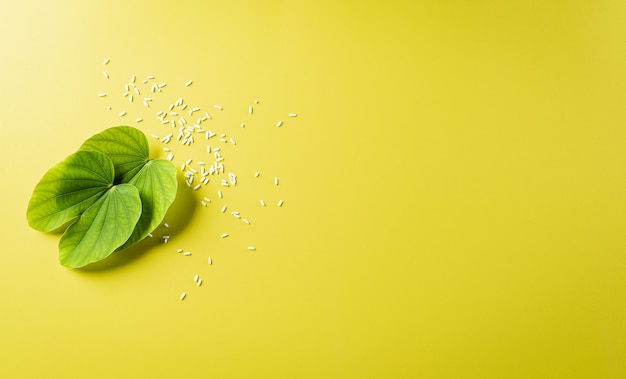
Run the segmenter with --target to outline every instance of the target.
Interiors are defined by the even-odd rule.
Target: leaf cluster
[[[138,129],[128,126],[116,126],[91,137],[75,152],[49,170],[37,184],[29,201],[27,212],[28,225],[39,231],[48,232],[66,227],[59,243],[59,260],[64,267],[77,268],[104,259],[115,251],[120,251],[142,240],[161,223],[168,209],[175,199],[177,190],[176,169],[170,161],[162,159],[149,159],[149,148],[146,136]]]

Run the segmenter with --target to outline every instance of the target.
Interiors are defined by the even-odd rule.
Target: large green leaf
[[[72,268],[82,267],[88,264],[105,258],[128,239],[141,215],[142,206],[137,188],[129,184],[121,184],[110,188],[101,198],[84,212],[76,222],[69,226],[59,242],[59,255],[60,263],[64,266]]]
[[[157,159],[147,162],[142,168],[131,180],[129,184],[133,185],[138,189],[141,200],[142,208],[142,214],[129,240],[117,250],[122,250],[143,239],[157,227],[162,221],[168,209],[175,199],[177,189],[176,168],[170,161],[162,159]]]
[[[128,126],[118,126],[107,129],[102,132],[95,135],[85,141],[79,150],[86,150],[99,151],[107,155],[113,162],[115,169],[115,180],[119,183],[128,183],[131,179],[143,166],[148,161],[149,155],[149,149],[148,142],[144,134],[138,129]]]
[[[27,218],[29,225],[34,229],[47,232],[58,228],[78,216],[98,200],[106,190],[113,185],[114,177],[114,167],[110,159],[103,153],[91,151],[81,151],[71,155],[48,171],[36,186],[28,205]]]

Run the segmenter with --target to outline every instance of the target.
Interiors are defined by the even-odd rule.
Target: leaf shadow
[[[140,258],[150,251],[156,246],[164,244],[163,235],[176,235],[186,228],[191,221],[198,206],[198,201],[193,191],[189,191],[183,178],[178,177],[178,188],[175,200],[168,210],[164,218],[164,222],[168,223],[169,227],[165,228],[162,224],[152,232],[153,238],[146,238],[132,246],[119,252],[115,252],[105,259],[88,265],[77,270],[85,272],[99,272],[111,270],[127,264]]]

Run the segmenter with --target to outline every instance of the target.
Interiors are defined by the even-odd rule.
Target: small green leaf
[[[141,200],[142,208],[142,214],[129,240],[117,250],[122,250],[143,239],[157,227],[162,221],[168,209],[175,199],[177,189],[176,168],[170,161],[162,159],[157,159],[147,162],[142,168],[131,180],[129,184],[133,185],[138,189]]]
[[[82,267],[90,263],[104,259],[130,238],[135,226],[141,215],[141,202],[137,188],[129,184],[121,184],[111,188],[95,203],[84,212],[76,222],[69,226],[59,242],[59,255],[60,263],[64,266],[72,268]]]
[[[148,160],[149,156],[149,148],[147,139],[141,131],[135,128],[128,126],[118,126],[107,129],[102,132],[95,135],[85,141],[79,150],[88,150],[99,151],[107,155],[113,162],[115,169],[115,181],[119,183],[128,183],[133,176],[138,172]]]
[[[36,230],[48,232],[58,228],[78,216],[98,200],[106,190],[113,185],[114,175],[114,167],[110,159],[104,153],[89,151],[81,151],[68,156],[65,160],[56,165],[45,174],[35,188],[28,205],[27,218],[29,225]]]

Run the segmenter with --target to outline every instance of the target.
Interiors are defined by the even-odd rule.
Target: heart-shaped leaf
[[[129,184],[121,184],[112,187],[96,202],[85,211],[76,222],[69,226],[59,242],[59,255],[60,263],[64,266],[72,268],[82,267],[90,263],[104,259],[114,251],[130,237],[141,214],[142,205],[137,188]]]
[[[157,159],[147,162],[135,176],[131,179],[129,183],[137,188],[141,199],[142,209],[142,214],[131,236],[125,244],[121,246],[118,250],[122,250],[143,239],[157,227],[162,221],[168,209],[175,199],[177,190],[176,168],[170,161],[162,159]]]
[[[53,231],[78,216],[98,200],[106,190],[113,185],[114,175],[114,167],[110,159],[103,153],[91,151],[80,151],[69,156],[63,161],[56,165],[46,173],[37,185],[34,190],[27,209],[27,219],[30,226],[36,230],[45,231]]]
[[[83,143],[79,150],[86,150],[99,151],[107,155],[112,161],[115,168],[115,181],[118,183],[128,183],[131,179],[143,166],[148,161],[149,155],[149,149],[148,142],[144,134],[138,129],[128,126],[116,126],[108,129],[91,137]]]

